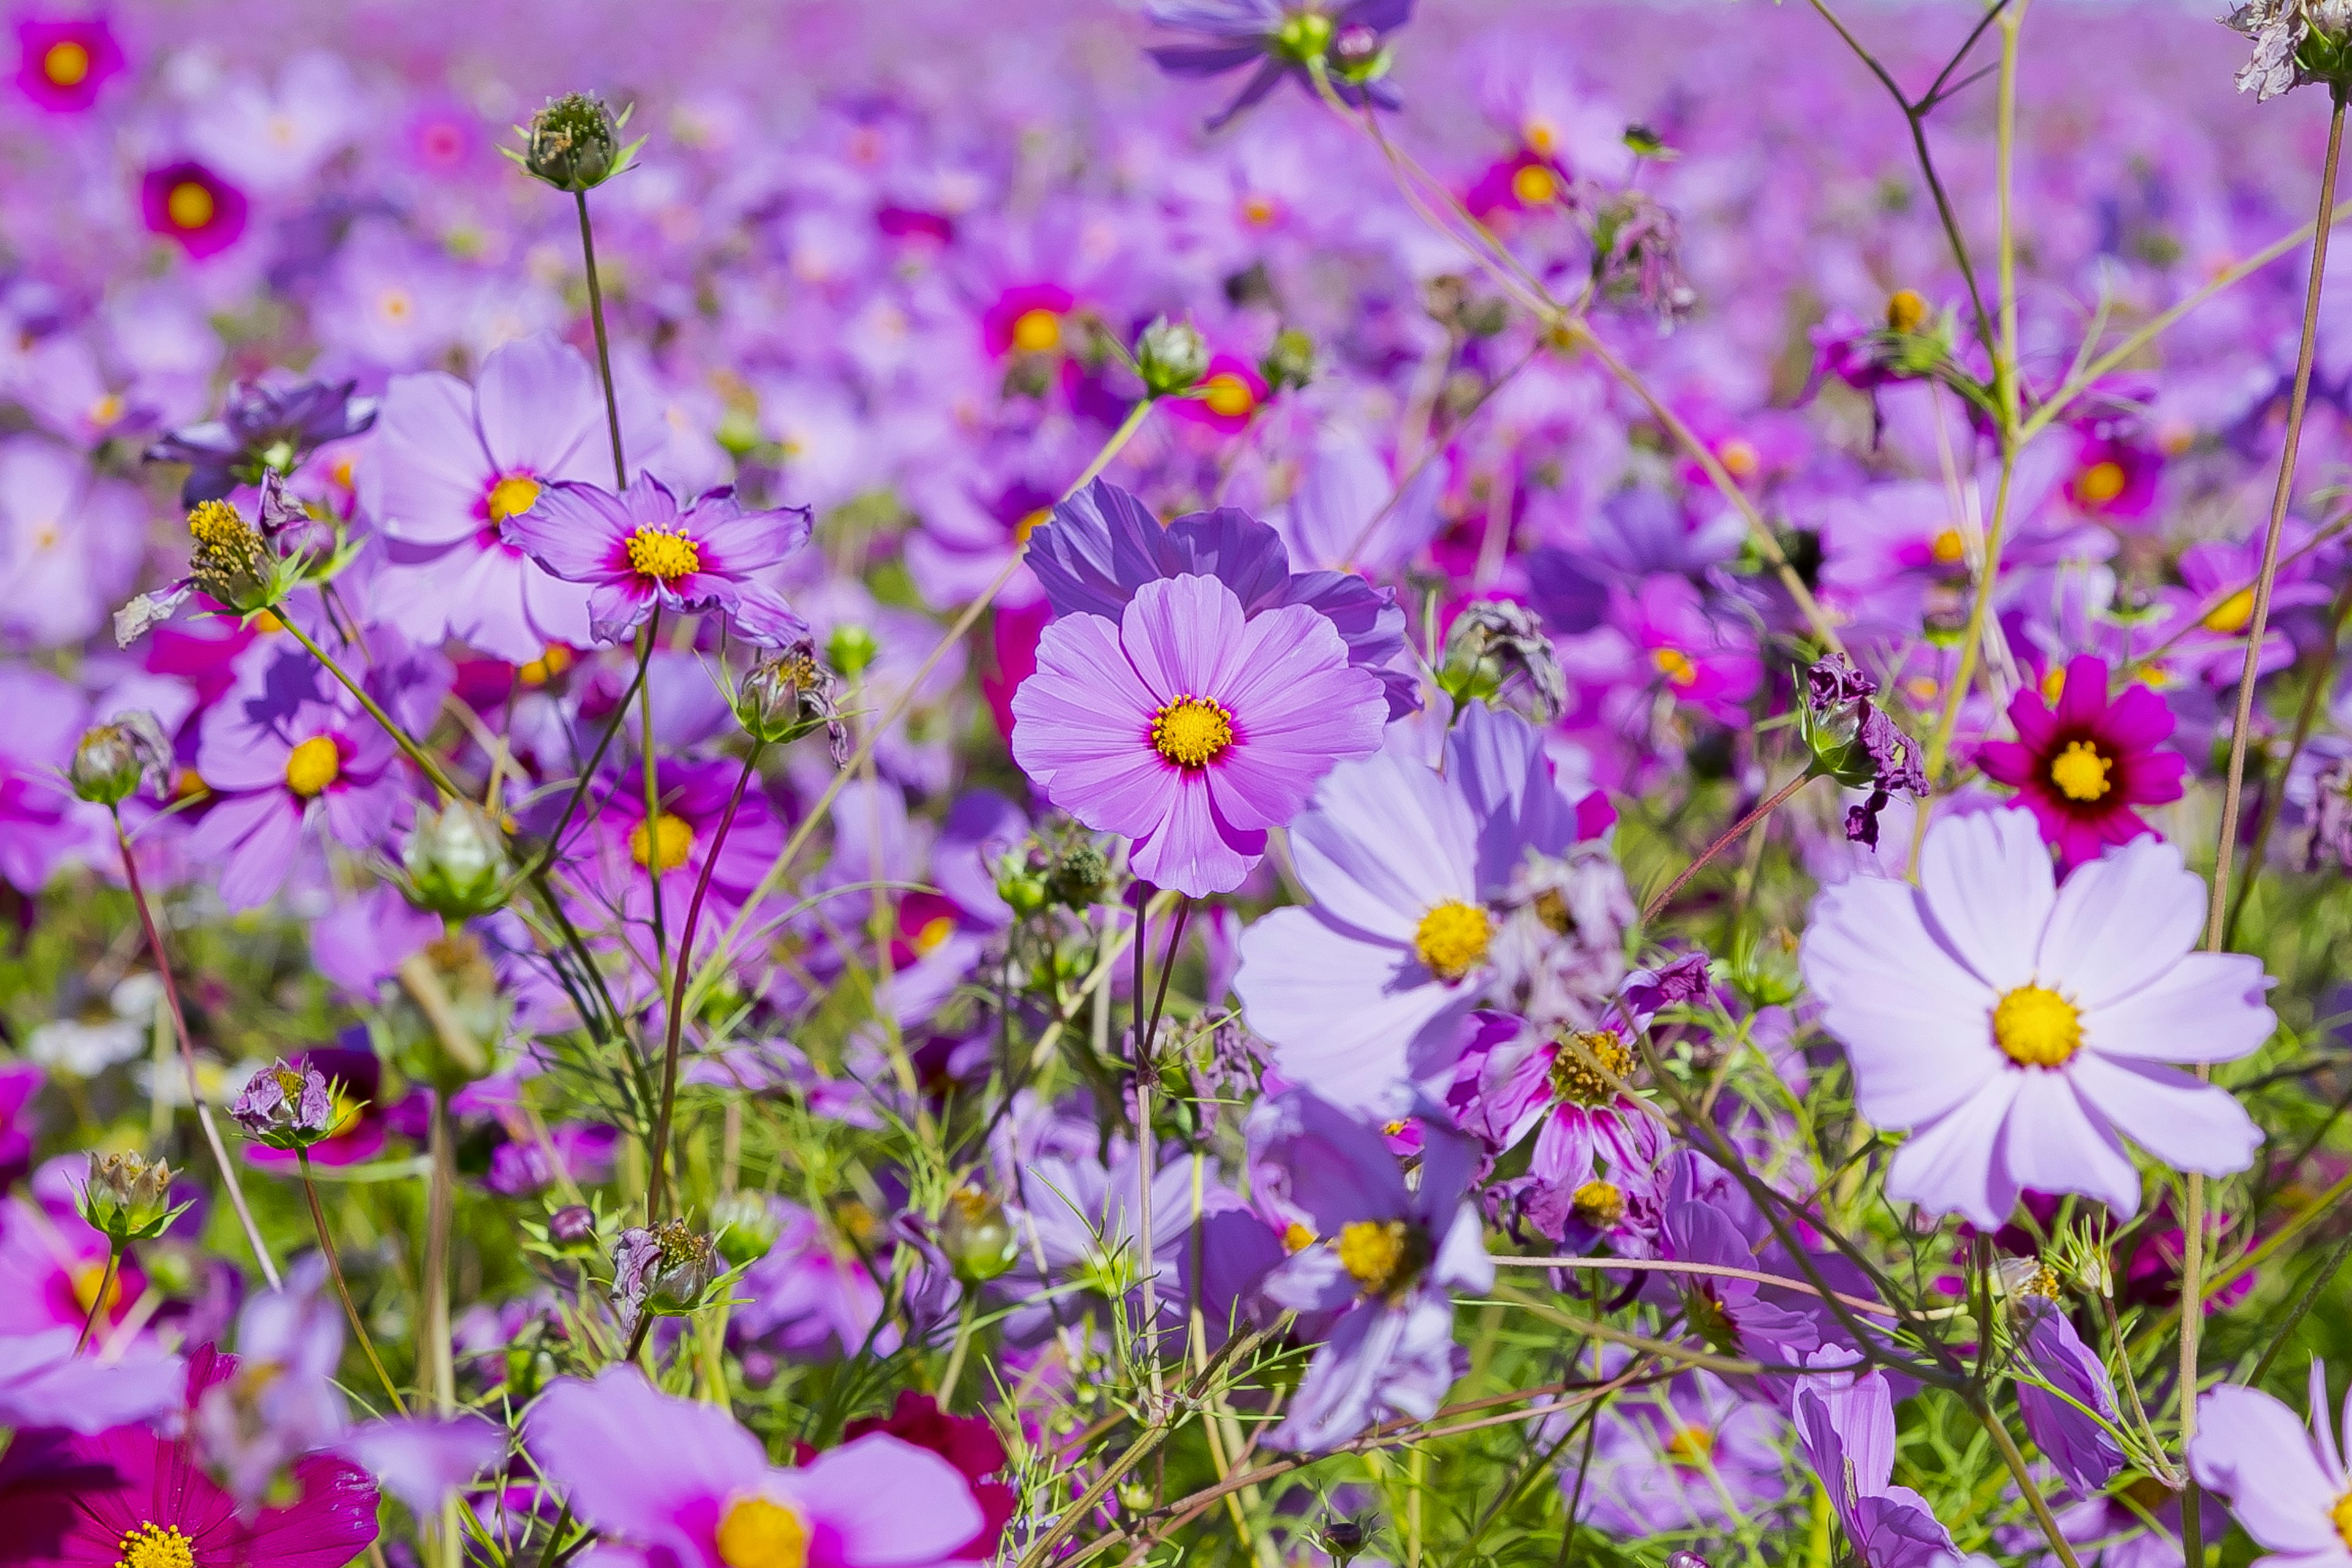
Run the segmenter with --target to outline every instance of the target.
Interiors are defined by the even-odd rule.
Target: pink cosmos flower
[[[1658,574],[1646,580],[1624,610],[1647,677],[1652,675],[1676,701],[1693,706],[1718,721],[1736,725],[1743,721],[1743,704],[1754,692],[1761,677],[1754,648],[1738,622],[1706,614],[1697,590],[1683,579]]]
[[[102,16],[48,18],[28,16],[16,22],[16,30],[21,52],[16,85],[34,104],[51,113],[79,113],[92,107],[105,83],[126,68],[125,56],[106,19]]]
[[[1149,881],[1199,898],[1236,888],[1264,853],[1266,829],[1286,826],[1304,806],[1316,783],[1339,762],[1369,756],[1378,748],[1388,706],[1378,677],[1349,666],[1346,646],[1326,617],[1303,605],[1275,608],[1249,619],[1234,592],[1213,577],[1189,574],[1141,584],[1118,622],[1092,614],[1066,615],[1045,629],[1037,670],[1013,698],[1014,757],[1043,793],[1089,826],[1133,837],[1132,868]]]
[[[713,489],[682,506],[660,479],[644,472],[619,495],[593,484],[572,481],[552,486],[532,509],[506,518],[501,534],[560,579],[590,585],[590,633],[603,642],[626,639],[658,607],[678,613],[721,612],[743,640],[775,647],[807,634],[805,623],[758,576],[781,563],[808,538],[812,513],[804,507],[746,511],[736,502],[731,486]]]
[[[525,1442],[549,1480],[568,1497],[577,1518],[610,1539],[597,1550],[599,1562],[685,1568],[918,1568],[950,1562],[984,1522],[967,1480],[946,1458],[883,1432],[871,1433],[788,1470],[771,1465],[760,1441],[721,1408],[657,1394],[635,1367],[610,1367],[592,1383],[559,1380],[525,1417]]]
[[[1917,885],[1860,877],[1822,893],[1800,957],[1804,979],[1824,1004],[1823,1023],[1849,1052],[1861,1111],[1877,1125],[1915,1133],[1895,1157],[1886,1181],[1889,1195],[1998,1229],[2024,1189],[2095,1195],[2122,1217],[2137,1212],[2142,1185],[2123,1136],[2173,1167],[2219,1175],[2247,1168],[2263,1134],[2227,1091],[2192,1079],[2180,1066],[2238,1059],[2261,1047],[2276,1024],[2261,994],[2269,982],[2254,957],[2193,952],[2205,921],[2205,886],[2171,845],[2144,838],[2078,869],[2060,887],[2033,824],[2021,813],[1995,812],[1942,820],[1927,835]]]
[[[2254,1388],[2226,1384],[2205,1393],[2200,1399],[2198,1429],[2188,1449],[2190,1468],[2198,1482],[2222,1499],[2251,1537],[2276,1560],[2301,1568],[2347,1568],[2352,1561],[2352,1483],[2330,1415],[2324,1363],[2315,1360],[2310,1367],[2307,1428],[2283,1401]],[[2347,1402],[2346,1424],[2352,1426],[2352,1402]]]
[[[245,194],[201,163],[184,161],[151,169],[142,177],[141,213],[149,230],[178,243],[192,259],[203,260],[227,249],[242,236],[247,224],[248,202]]]
[[[2135,683],[2110,700],[2108,664],[2094,655],[2080,655],[2069,664],[2054,710],[2031,687],[2020,688],[2007,710],[2019,740],[1987,743],[1978,756],[1986,775],[2020,791],[2013,804],[2032,813],[2045,840],[2058,849],[2063,863],[2071,867],[2094,858],[2109,844],[2121,844],[2155,831],[2132,807],[2179,799],[2187,759],[2157,747],[2174,731],[2175,718],[2161,696]]]

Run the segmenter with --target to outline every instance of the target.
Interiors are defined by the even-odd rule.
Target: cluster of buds
[[[168,789],[172,773],[171,747],[154,716],[144,710],[130,710],[87,731],[78,744],[68,772],[69,782],[79,799],[111,808],[144,788],[159,796]]]
[[[633,112],[634,105],[615,115],[599,96],[572,92],[549,100],[527,125],[515,128],[526,142],[522,150],[501,149],[530,174],[562,193],[583,194],[628,169],[644,138],[622,146],[618,137]]]
[[[159,1237],[190,1204],[174,1205],[171,1201],[172,1171],[163,1160],[151,1162],[136,1152],[90,1153],[87,1178],[79,1197],[79,1212],[87,1223],[117,1247]]]
[[[739,722],[754,741],[766,745],[787,744],[823,728],[827,733],[832,755],[837,766],[845,764],[851,749],[838,704],[838,688],[832,673],[817,657],[813,640],[803,637],[758,664],[746,675],[733,695],[732,707]]]
[[[1100,902],[1113,879],[1108,858],[1090,840],[1082,838],[1055,849],[1036,843],[1002,857],[996,868],[996,889],[1017,918],[1026,918],[1055,906],[1081,912]]]
[[[622,1232],[614,1255],[614,1278],[611,1301],[624,1331],[634,1333],[643,1317],[687,1315],[699,1309],[713,1282],[723,1273],[721,1256],[712,1237],[678,1218],[653,1227],[633,1226]]]
[[[484,809],[460,798],[436,811],[420,805],[411,831],[404,843],[402,859],[409,879],[408,894],[414,902],[454,921],[470,919],[499,908],[506,900],[510,867],[504,832]]]
[[[267,1147],[288,1152],[306,1150],[333,1133],[339,1120],[335,1091],[323,1073],[307,1063],[297,1067],[280,1058],[253,1076],[233,1103],[230,1115],[247,1134]]]

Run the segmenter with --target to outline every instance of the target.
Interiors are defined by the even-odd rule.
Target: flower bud
[[[1307,333],[1294,327],[1280,331],[1259,363],[1259,372],[1272,393],[1307,386],[1314,378],[1317,369],[1313,339]]]
[[[773,1206],[762,1194],[739,1191],[721,1198],[713,1205],[710,1217],[719,1251],[734,1267],[746,1267],[768,1253],[781,1230],[781,1223]]]
[[[268,1147],[289,1151],[307,1148],[328,1136],[334,1129],[337,1114],[334,1095],[324,1074],[307,1063],[297,1068],[281,1058],[254,1075],[231,1106],[231,1116],[248,1134]]]
[[[633,1333],[641,1315],[685,1315],[698,1310],[711,1283],[722,1272],[719,1252],[711,1238],[677,1218],[653,1228],[631,1227],[622,1233],[614,1253],[615,1276],[612,1301],[624,1328]]]
[[[154,717],[145,710],[131,710],[88,731],[78,745],[68,773],[75,794],[83,801],[113,806],[138,792],[142,784],[159,795],[168,784],[171,773],[171,750]]]
[[[824,728],[827,731],[836,763],[846,759],[847,733],[839,718],[835,682],[831,673],[816,659],[813,641],[803,639],[754,667],[735,691],[734,710],[739,721],[751,737],[764,744],[784,744]]]
[[[483,809],[467,800],[453,800],[438,812],[420,805],[414,826],[403,846],[403,860],[411,882],[410,898],[419,905],[451,919],[464,920],[489,912],[505,903],[504,886],[510,868],[502,831]]]
[[[1533,614],[1521,605],[1508,601],[1481,601],[1466,606],[1450,628],[1439,673],[1440,684],[1457,704],[1496,697],[1512,684],[1523,685],[1538,717],[1547,720],[1566,708],[1567,686],[1553,644]]]
[[[1189,323],[1171,322],[1163,316],[1155,319],[1140,334],[1135,349],[1136,366],[1150,396],[1159,398],[1178,395],[1192,390],[1207,372],[1209,358],[1208,347],[1199,331]]]
[[[575,1247],[593,1242],[596,1233],[596,1218],[593,1210],[584,1204],[572,1204],[557,1209],[547,1221],[547,1233],[550,1240],[560,1247]]]
[[[1006,854],[998,860],[995,869],[995,889],[1017,918],[1028,918],[1045,910],[1051,899],[1045,874],[1051,868],[1042,852],[1033,849],[1026,853],[1017,851]]]
[[[89,1154],[88,1176],[78,1205],[84,1219],[116,1246],[157,1237],[188,1205],[173,1205],[170,1194],[173,1173],[165,1161],[150,1162],[138,1153]]]
[[[627,166],[627,151],[619,146],[618,132],[627,112],[617,121],[602,99],[592,94],[573,93],[550,100],[523,131],[529,145],[520,159],[528,173],[559,190],[574,193],[590,190]]]
[[[1707,1560],[1699,1554],[1685,1549],[1670,1554],[1666,1561],[1666,1568],[1710,1568]]]
[[[1055,900],[1074,910],[1083,911],[1099,901],[1111,879],[1110,864],[1100,849],[1090,842],[1079,842],[1055,857],[1045,877],[1045,889]]]
[[[1337,1563],[1344,1564],[1364,1551],[1369,1542],[1369,1532],[1362,1522],[1353,1518],[1339,1517],[1327,1520],[1321,1527],[1319,1543],[1324,1552]]]
[[[1003,1276],[1018,1259],[1019,1237],[996,1199],[980,1188],[967,1185],[951,1194],[943,1207],[937,1231],[938,1244],[960,1279],[971,1285]]]
[[[846,622],[835,626],[827,639],[826,663],[844,679],[855,679],[874,663],[880,651],[878,641],[871,630],[863,625]]]

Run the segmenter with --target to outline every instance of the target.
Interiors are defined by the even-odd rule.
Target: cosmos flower
[[[1800,955],[1802,973],[1853,1065],[1859,1108],[1877,1125],[1915,1134],[1895,1155],[1886,1179],[1889,1195],[1998,1229],[2023,1190],[2095,1195],[2122,1217],[2137,1213],[2142,1187],[2124,1135],[2171,1167],[2220,1175],[2246,1168],[2263,1135],[2231,1095],[2179,1070],[2189,1064],[2233,1060],[2260,1047],[2274,1027],[2259,959],[2193,952],[2205,919],[2205,888],[2169,844],[2142,839],[2078,869],[2060,887],[2032,822],[2020,813],[1996,812],[1940,820],[1928,831],[1920,858],[1919,886],[1863,876],[1823,891]]]
[[[1009,1456],[988,1420],[975,1416],[958,1416],[941,1409],[934,1397],[902,1388],[897,1395],[889,1416],[861,1416],[844,1425],[844,1442],[852,1442],[877,1431],[945,1458],[965,1478],[985,1517],[982,1528],[953,1554],[958,1558],[979,1562],[990,1559],[1017,1506],[1017,1496],[1009,1482],[997,1479],[1005,1469]]]
[[[1495,1147],[1507,1152],[1533,1132],[1527,1173],[1537,1182],[1574,1195],[1610,1173],[1645,1171],[1657,1163],[1665,1143],[1659,1121],[1622,1086],[1641,1070],[1633,1051],[1622,1035],[1622,1020],[1612,1020],[1615,1026],[1551,1034],[1525,1025],[1485,1031],[1456,1068],[1453,1102],[1465,1123],[1483,1129]],[[1596,1215],[1608,1205],[1597,1192],[1591,1199]]]
[[[1608,1403],[1599,1415],[1582,1488],[1582,1518],[1612,1535],[1639,1541],[1665,1531],[1728,1530],[1777,1504],[1788,1488],[1783,1450],[1787,1423],[1771,1406],[1742,1396],[1714,1373],[1694,1369],[1655,1388],[1635,1391]],[[1577,1489],[1577,1467],[1563,1466],[1559,1482],[1565,1495]]]
[[[568,874],[626,920],[651,921],[651,874],[659,878],[665,910],[673,921],[680,918],[716,846],[708,893],[709,915],[697,939],[716,945],[725,922],[751,896],[784,841],[784,834],[765,795],[755,788],[747,791],[723,841],[717,835],[740,768],[722,757],[693,761],[660,758],[656,768],[656,810],[648,831],[641,766],[633,764],[599,786],[600,806],[577,832]]]
[[[2016,1300],[2021,1356],[2032,1371],[2067,1397],[2063,1398],[2021,1379],[2016,1389],[2021,1416],[2035,1444],[2079,1493],[2088,1497],[2101,1491],[2121,1470],[2124,1453],[2106,1426],[2084,1414],[2085,1407],[2113,1425],[2119,1417],[2114,1385],[2104,1363],[2084,1343],[2054,1298],[2030,1289]]]
[[[142,178],[141,210],[148,229],[179,244],[192,259],[204,260],[229,248],[245,233],[249,205],[245,194],[200,163],[183,161],[149,169]]]
[[[62,1428],[90,1436],[113,1427],[146,1422],[178,1407],[184,1397],[185,1372],[181,1359],[143,1340],[134,1341],[110,1360],[77,1354],[78,1330],[61,1325],[35,1332],[0,1336],[0,1426],[11,1428]]]
[[[1335,6],[1298,0],[1153,0],[1146,15],[1160,26],[1197,35],[1200,42],[1155,46],[1148,51],[1163,70],[1179,77],[1208,78],[1255,65],[1237,96],[1208,122],[1213,131],[1265,98],[1285,77],[1296,78],[1307,90],[1314,91],[1310,69],[1319,67],[1328,70],[1331,86],[1344,102],[1395,109],[1402,101],[1379,74],[1385,35],[1409,21],[1413,0],[1346,0]]]
[[[1377,747],[1387,708],[1379,679],[1347,664],[1347,647],[1326,617],[1303,605],[1288,605],[1250,618],[1234,591],[1214,577],[1188,574],[1142,583],[1116,621],[1091,613],[1065,616],[1045,628],[1037,669],[1013,698],[1013,756],[1045,795],[1089,826],[1133,838],[1131,865],[1138,877],[1198,898],[1236,888],[1264,853],[1267,829],[1287,826],[1333,764],[1370,755]]]
[[[576,1518],[610,1539],[599,1550],[599,1561],[684,1568],[925,1568],[951,1562],[984,1522],[962,1473],[939,1454],[876,1431],[788,1470],[771,1465],[760,1442],[721,1407],[661,1395],[634,1366],[609,1367],[593,1382],[562,1379],[526,1414],[524,1441],[549,1480],[569,1499]]]
[[[2352,1562],[2352,1472],[2347,1470],[2329,1403],[2324,1363],[2315,1358],[2310,1368],[2307,1426],[2284,1402],[2256,1388],[2227,1384],[2204,1393],[2199,1402],[2197,1430],[2189,1447],[2189,1467],[2198,1482],[2221,1498],[2252,1540],[2276,1561],[2308,1568],[2342,1568]],[[2352,1407],[2347,1407],[2345,1425],[2352,1427]]]
[[[15,24],[21,56],[16,79],[18,87],[34,104],[50,113],[78,113],[92,108],[105,84],[126,69],[126,57],[103,15],[54,17],[26,16]]]
[[[203,501],[227,498],[238,485],[259,485],[266,471],[289,475],[302,460],[323,446],[364,433],[375,424],[379,400],[356,395],[357,381],[328,382],[279,378],[238,382],[229,388],[218,417],[173,429],[151,446],[144,455],[149,461],[187,463],[181,505],[192,509]]]
[[[467,1484],[506,1452],[506,1433],[497,1423],[471,1412],[451,1417],[386,1417],[362,1424],[337,1446],[336,1452],[363,1468],[419,1519],[434,1517],[450,1494]]]
[[[500,533],[560,579],[590,585],[590,634],[601,642],[626,639],[658,607],[676,613],[721,612],[738,637],[761,647],[780,647],[807,634],[805,623],[758,575],[777,567],[806,541],[812,520],[806,507],[745,511],[736,501],[731,487],[709,490],[683,505],[660,479],[642,471],[634,484],[617,495],[587,482],[569,481],[549,487],[535,506],[505,518]]]
[[[1958,1562],[1959,1555],[1948,1530],[1937,1521],[1926,1500],[1911,1488],[1892,1484],[1896,1429],[1886,1375],[1874,1369],[1857,1375],[1837,1371],[1801,1379],[1793,1396],[1791,1413],[1801,1451],[1822,1484],[1864,1568],[1929,1568]],[[1850,1350],[1821,1352],[1832,1363],[1853,1360]]]
[[[2069,663],[2054,710],[2031,686],[2020,688],[2007,710],[2018,741],[1987,742],[1979,752],[1979,763],[1988,777],[2019,790],[2014,805],[2031,812],[2045,840],[2058,850],[2063,865],[2073,867],[2096,858],[2107,845],[2123,844],[2155,831],[2132,807],[2180,799],[2187,759],[2158,747],[2174,731],[2175,717],[2158,694],[2136,682],[2110,700],[2108,666],[2095,656],[2083,654]]]

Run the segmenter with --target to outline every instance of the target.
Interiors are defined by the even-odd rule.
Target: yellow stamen
[[[1015,543],[1025,543],[1035,530],[1049,521],[1052,512],[1046,508],[1038,508],[1023,516],[1013,527],[1013,537]]]
[[[1710,1460],[1716,1439],[1712,1430],[1701,1426],[1693,1426],[1683,1427],[1673,1434],[1664,1447],[1667,1458],[1679,1465],[1694,1468],[1705,1465]]]
[[[2101,800],[2113,787],[2109,775],[2115,763],[2092,742],[2078,740],[2069,742],[2063,751],[2050,763],[2049,778],[2068,799],[2086,804]]]
[[[2076,493],[2081,502],[2093,507],[2104,506],[2117,499],[2127,487],[2128,476],[2121,465],[2110,459],[2099,462],[2084,470],[2076,480]]]
[[[728,1568],[805,1568],[809,1552],[810,1533],[803,1515],[792,1505],[757,1495],[730,1502],[718,1527],[715,1542],[719,1556]]]
[[[1927,317],[1927,306],[1923,298],[1914,290],[1905,289],[1895,291],[1889,298],[1886,309],[1886,322],[1888,330],[1894,332],[1906,334],[1916,331]]]
[[[687,863],[695,839],[694,828],[682,818],[663,812],[655,818],[650,846],[650,858],[656,871],[664,874]],[[649,864],[649,838],[646,824],[641,820],[630,832],[628,843],[631,858],[642,868]]]
[[[1016,351],[1026,353],[1041,353],[1052,351],[1059,345],[1061,338],[1060,316],[1055,312],[1043,308],[1033,308],[1018,317],[1013,323],[1011,336],[1012,345]]]
[[[44,55],[41,67],[44,77],[54,86],[63,89],[78,86],[89,77],[91,61],[87,47],[77,41],[68,39],[53,44]]]
[[[2025,985],[2003,994],[1993,1012],[1992,1024],[1996,1044],[2013,1061],[2021,1066],[2049,1068],[2063,1066],[2080,1047],[2082,1036],[2079,1009],[2057,993],[2038,985]]]
[[[1282,1235],[1281,1240],[1286,1252],[1294,1255],[1313,1245],[1318,1238],[1315,1233],[1302,1223],[1293,1221],[1286,1226]]]
[[[116,1273],[111,1277],[103,1260],[77,1266],[70,1272],[71,1286],[78,1307],[87,1315],[97,1303],[101,1280],[105,1281],[105,1300],[100,1316],[110,1317],[120,1300],[121,1292],[120,1275]]]
[[[2224,636],[2234,636],[2243,633],[2252,621],[2255,598],[2254,589],[2250,586],[2241,589],[2216,606],[2202,618],[2200,625],[2207,629]]]
[[[1666,677],[1669,682],[1677,687],[1686,688],[1694,684],[1697,678],[1697,669],[1693,661],[1681,650],[1670,647],[1660,647],[1652,651],[1651,658],[1654,668]]]
[[[2352,1491],[2348,1491],[2339,1498],[2331,1510],[2330,1518],[2339,1538],[2348,1547],[2352,1547]]]
[[[538,658],[519,668],[518,678],[527,688],[542,686],[569,669],[575,661],[575,657],[569,646],[550,643]]]
[[[1244,223],[1252,226],[1262,227],[1271,225],[1279,216],[1279,205],[1270,197],[1254,193],[1241,203],[1241,216]]]
[[[339,780],[341,769],[340,746],[331,736],[321,735],[310,737],[293,747],[287,759],[284,774],[288,788],[305,800],[318,795]]]
[[[252,531],[234,508],[225,501],[215,500],[202,502],[190,511],[186,521],[191,535],[198,543],[215,547],[235,546],[241,543]]]
[[[1606,1180],[1594,1180],[1584,1184],[1576,1189],[1570,1200],[1576,1217],[1593,1228],[1604,1229],[1616,1224],[1624,1215],[1626,1199],[1622,1189]]]
[[[1619,1087],[1632,1071],[1635,1057],[1613,1030],[1580,1031],[1568,1036],[1558,1049],[1548,1077],[1557,1099],[1591,1108],[1611,1103],[1621,1092]]]
[[[212,223],[216,212],[216,202],[213,194],[205,185],[192,180],[184,180],[174,184],[167,194],[164,209],[169,221],[176,227],[186,230],[201,229]]]
[[[1966,543],[1963,534],[1956,528],[1947,527],[1935,535],[1930,547],[1932,559],[1941,564],[1954,564],[1962,561],[1966,552]]]
[[[1152,746],[1164,758],[1184,768],[1203,768],[1233,744],[1232,713],[1220,703],[1206,698],[1183,695],[1166,702],[1153,716],[1150,733]]]
[[[1245,417],[1256,408],[1256,395],[1241,377],[1230,372],[1222,372],[1208,378],[1202,387],[1202,402],[1210,412],[1221,417],[1234,418]]]
[[[1389,1295],[1407,1280],[1410,1266],[1410,1231],[1404,1220],[1393,1219],[1383,1221],[1364,1220],[1349,1223],[1342,1227],[1337,1249],[1342,1268],[1363,1287],[1365,1294],[1378,1296]]]
[[[491,487],[487,499],[486,509],[490,521],[495,524],[529,511],[541,492],[541,483],[531,475],[518,473],[503,476]]]
[[[121,420],[127,410],[124,401],[120,395],[110,392],[94,402],[87,411],[86,416],[90,426],[101,427],[112,426]]]
[[[1493,921],[1484,907],[1461,900],[1447,900],[1432,907],[1419,921],[1414,936],[1414,949],[1423,964],[1442,980],[1456,983],[1485,962],[1493,936]]]
[[[951,916],[940,915],[928,921],[914,934],[911,944],[917,952],[927,954],[936,949],[953,933],[955,923]]]
[[[1745,438],[1734,437],[1724,443],[1718,450],[1718,458],[1726,471],[1735,479],[1747,479],[1760,470],[1761,457],[1755,446]]]
[[[138,1529],[126,1532],[118,1542],[119,1558],[113,1568],[194,1568],[194,1542],[175,1526],[165,1527],[146,1520]]]
[[[1540,164],[1527,164],[1516,171],[1511,181],[1514,196],[1525,206],[1539,206],[1550,205],[1558,195],[1559,185],[1557,178],[1549,169]]]
[[[669,583],[694,574],[701,569],[697,544],[682,533],[647,526],[637,529],[625,542],[631,567],[642,575]]]

